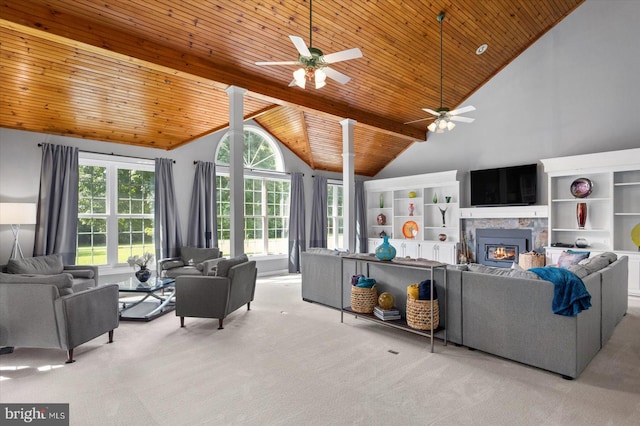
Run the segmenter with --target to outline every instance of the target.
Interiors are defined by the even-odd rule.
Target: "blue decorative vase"
[[[136,278],[142,283],[146,282],[151,276],[151,271],[146,268],[142,268],[135,272],[135,274]]]
[[[389,261],[396,257],[396,250],[388,241],[389,236],[383,236],[383,243],[377,247],[375,253],[377,258],[384,261]]]

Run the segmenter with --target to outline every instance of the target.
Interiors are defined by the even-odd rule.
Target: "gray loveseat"
[[[107,332],[109,344],[113,341],[113,330],[119,326],[118,303],[118,286],[114,284],[95,286],[98,280],[97,267],[63,267],[61,257],[54,255],[10,261],[3,271],[23,273],[0,273],[0,347],[16,347],[59,348],[67,351],[67,363],[73,362],[74,348]]]
[[[340,309],[340,286],[343,281],[348,279],[355,271],[353,264],[345,264],[345,271],[341,277],[341,266],[342,256],[349,254],[348,252],[328,249],[324,248],[309,248],[301,254],[301,283],[302,299],[309,302],[319,303],[334,308]],[[344,300],[349,302],[350,294],[350,288],[344,285]]]

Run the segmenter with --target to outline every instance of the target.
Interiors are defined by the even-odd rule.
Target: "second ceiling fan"
[[[288,86],[292,86],[296,85],[302,88],[305,88],[307,80],[315,83],[315,88],[318,89],[326,85],[326,76],[342,84],[346,84],[350,79],[350,77],[334,69],[329,67],[329,65],[339,62],[362,57],[362,53],[359,48],[354,48],[330,54],[324,55],[322,51],[316,48],[312,47],[312,35],[313,31],[312,20],[312,0],[310,0],[310,15],[309,19],[310,23],[310,42],[308,48],[302,37],[291,35],[289,37],[299,53],[298,61],[262,62],[256,62],[256,65],[301,65],[301,67],[293,72],[294,79]]]
[[[422,110],[435,116],[408,122],[404,124],[409,124],[427,120],[435,119],[436,120],[427,127],[429,131],[437,133],[443,133],[445,129],[448,130],[452,130],[455,126],[455,121],[459,122],[470,123],[475,119],[461,116],[459,115],[462,114],[473,111],[477,108],[472,106],[468,106],[452,110],[443,106],[443,71],[442,49],[443,51],[442,33],[443,21],[446,13],[442,12],[438,15],[437,19],[440,24],[440,107],[436,109],[422,108]]]

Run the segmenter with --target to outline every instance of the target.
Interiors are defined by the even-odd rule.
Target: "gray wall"
[[[452,132],[430,135],[427,143],[415,143],[375,177],[383,178],[458,169],[465,181],[461,188],[464,206],[468,206],[469,197],[468,170],[534,163],[541,159],[640,147],[640,35],[640,0],[587,0],[461,105],[474,105],[478,110],[465,115],[476,119],[472,124],[460,123]],[[546,179],[541,172],[538,204],[546,204]],[[489,50],[498,48],[489,42]],[[416,105],[433,108],[438,105]]]

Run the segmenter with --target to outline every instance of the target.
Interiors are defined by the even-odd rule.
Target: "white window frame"
[[[258,134],[269,143],[275,158],[276,170],[260,169],[256,169],[244,166],[244,178],[258,179],[262,181],[262,191],[261,195],[262,199],[262,205],[261,216],[255,215],[251,217],[261,217],[263,229],[262,243],[263,253],[252,255],[252,257],[267,256],[271,257],[276,256],[286,256],[287,253],[269,254],[269,232],[268,225],[270,216],[267,215],[267,182],[270,180],[287,181],[290,185],[290,178],[284,171],[284,164],[282,152],[276,140],[270,135],[262,129],[253,125],[244,125],[243,131],[250,131]],[[226,138],[228,133],[225,133],[221,138],[215,152],[217,175],[222,176],[229,176],[230,172],[229,166],[225,164],[218,164],[217,160],[222,143],[221,142]]]
[[[79,152],[79,166],[97,166],[106,168],[106,214],[78,214],[78,218],[106,218],[107,263],[99,266],[114,267],[118,267],[129,266],[124,262],[118,262],[118,220],[119,216],[117,211],[118,201],[117,187],[118,183],[117,169],[123,169],[138,170],[155,172],[155,164],[153,160],[149,160],[92,153],[87,153]],[[144,217],[154,219],[153,214],[127,215],[127,217]],[[149,265],[150,269],[154,269],[155,265]]]
[[[333,249],[344,248],[344,229],[342,230],[342,234],[340,234],[340,219],[344,220],[344,218],[337,215],[340,196],[337,194],[342,193],[342,198],[344,198],[344,193],[342,182],[327,181],[328,186],[334,187],[332,199],[327,199],[327,225],[331,224],[335,232],[334,233],[332,241],[330,241],[329,234],[327,236],[327,247]],[[333,212],[336,213],[332,216],[329,216],[329,207],[331,207]],[[342,201],[342,207],[344,210],[344,199]]]

